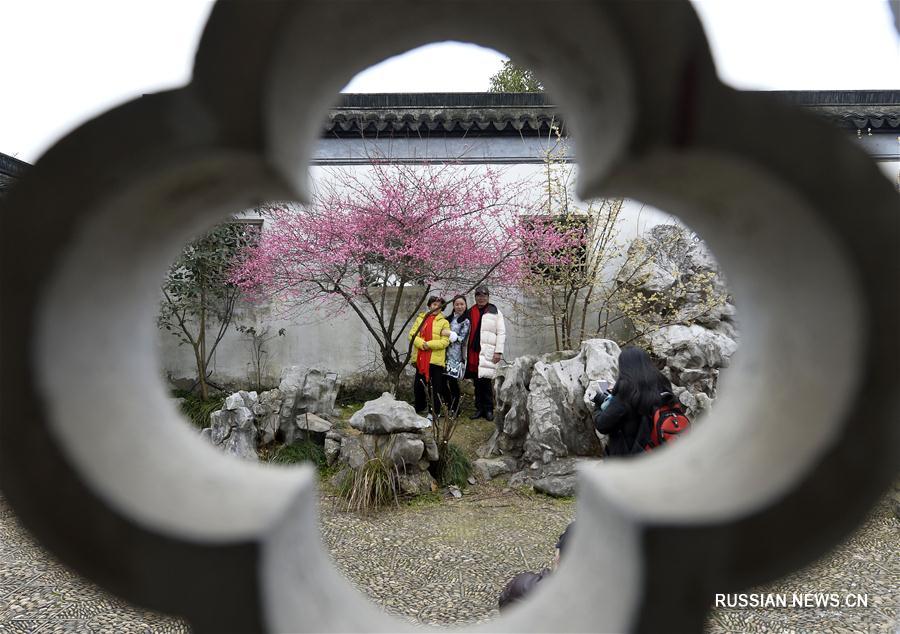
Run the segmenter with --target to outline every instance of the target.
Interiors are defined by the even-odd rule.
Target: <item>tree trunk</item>
[[[198,376],[198,385],[200,389],[200,396],[203,401],[208,400],[208,386],[206,382],[206,378],[204,369],[203,358],[200,352],[199,344],[194,346],[195,362],[197,366]]]
[[[394,357],[390,351],[385,350],[382,354],[382,358],[389,381],[392,396],[396,397],[403,372],[404,364]]]
[[[199,331],[197,339],[199,347],[199,352],[197,358],[199,383],[201,399],[205,402],[209,397],[209,391],[206,379],[206,293],[201,280],[200,296]]]

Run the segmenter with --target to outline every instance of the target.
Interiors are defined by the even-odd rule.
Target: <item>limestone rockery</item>
[[[613,385],[618,373],[619,346],[610,340],[595,339],[584,341],[579,350],[518,358],[514,362],[499,369],[495,382],[496,406],[495,431],[488,443],[480,448],[475,467],[480,477],[487,479],[503,473],[512,473],[510,485],[531,485],[537,490],[556,496],[572,496],[575,491],[575,472],[579,461],[600,458],[605,438],[595,434],[592,418],[594,407],[592,400],[603,380]],[[660,335],[658,346],[668,351],[663,370],[673,381],[673,390],[694,419],[713,403],[719,367],[727,365],[736,344],[729,338],[724,342],[701,326],[676,326],[667,330],[668,340]]]
[[[417,415],[412,406],[387,394],[368,402],[350,418],[349,424],[356,432],[338,428],[334,409],[339,383],[337,375],[320,370],[293,366],[283,371],[279,388],[260,393],[241,391],[227,397],[222,409],[211,413],[211,426],[201,431],[201,436],[225,453],[253,461],[258,460],[257,448],[277,441],[288,445],[307,438],[323,446],[328,466],[337,466],[336,483],[341,481],[349,469],[358,469],[375,456],[386,458],[395,465],[399,476],[399,488],[403,493],[414,495],[434,490],[436,483],[428,468],[439,456],[431,421]]]
[[[305,437],[324,442],[325,434],[332,429],[333,423],[326,418],[334,416],[334,406],[340,384],[337,374],[313,368],[292,366],[284,369],[278,388],[260,393],[241,391],[227,397],[223,409],[212,413],[210,419],[211,425],[201,431],[201,436],[226,453],[252,461],[258,460],[257,447],[276,441],[290,444]]]

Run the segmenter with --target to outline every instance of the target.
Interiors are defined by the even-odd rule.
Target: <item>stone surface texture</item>
[[[209,440],[213,446],[219,448],[226,454],[250,461],[257,461],[258,457],[256,452],[258,436],[254,415],[250,409],[241,405],[230,409],[225,409],[213,412],[210,416],[211,424],[208,430],[204,429],[201,436]]]
[[[278,441],[290,444],[307,438],[324,445],[325,435],[333,428],[333,423],[323,417],[334,410],[334,402],[339,386],[337,375],[319,370],[293,366],[285,370],[280,387],[260,393],[241,391],[226,396],[222,410],[211,413],[211,427],[201,431],[201,436],[226,453],[250,460],[256,460],[256,448]],[[314,412],[322,412],[322,416]]]
[[[388,393],[383,393],[379,398],[366,402],[363,407],[352,415],[349,422],[353,428],[368,434],[388,434],[404,432],[414,432],[429,428],[432,424],[427,419],[418,415],[412,405],[404,401],[398,400]]]
[[[610,340],[593,339],[583,342],[579,350],[516,359],[511,365],[500,368],[495,382],[497,397],[495,416],[497,435],[492,441],[499,452],[530,462],[535,460],[550,461],[571,455],[600,455],[601,445],[594,431],[592,420],[592,406],[585,402],[586,391],[594,389],[600,380],[614,383],[619,351],[618,346]]]
[[[335,402],[340,385],[338,374],[321,369],[298,366],[290,366],[283,369],[278,389],[281,402],[280,408],[279,426],[284,442],[290,444],[304,435],[297,423],[299,415],[310,413],[330,416],[334,414]]]
[[[480,480],[485,481],[490,480],[500,475],[509,473],[516,467],[516,461],[507,456],[500,458],[482,458],[476,459],[473,463],[474,470]]]
[[[646,295],[659,294],[676,299],[648,318],[650,330],[645,342],[647,348],[656,358],[665,360],[664,373],[672,380],[675,392],[691,416],[697,416],[710,408],[715,397],[719,370],[729,365],[738,345],[738,325],[735,318],[737,312],[720,267],[706,245],[693,237],[688,230],[680,226],[663,224],[654,227],[634,240],[628,251],[632,253],[638,250],[644,255],[634,258],[642,263],[637,272],[625,266],[617,281],[638,280],[632,291]],[[679,285],[688,292],[672,292]],[[709,282],[695,284],[696,279],[705,279]]]
[[[260,435],[260,442],[265,445],[274,442],[281,426],[281,410],[283,399],[280,390],[276,389],[265,391],[259,394],[257,403],[253,405],[252,410],[257,419],[257,425]]]

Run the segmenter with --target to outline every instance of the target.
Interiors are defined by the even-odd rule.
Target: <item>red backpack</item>
[[[675,441],[680,435],[689,430],[691,424],[682,407],[681,403],[673,399],[671,401],[660,405],[653,412],[650,438],[650,442],[644,449],[650,451],[662,445]]]

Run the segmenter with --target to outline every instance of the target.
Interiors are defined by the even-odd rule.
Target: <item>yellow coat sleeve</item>
[[[424,317],[424,313],[420,313],[413,325],[409,333],[408,338],[413,341],[414,346],[418,351],[423,349],[424,340],[416,334],[419,332],[419,327],[422,322]],[[415,338],[413,338],[415,334]]]
[[[450,341],[449,336],[445,336],[441,334],[445,329],[449,329],[449,322],[444,317],[440,317],[435,320],[432,339],[429,343],[429,347],[434,350],[445,349],[450,345]]]

